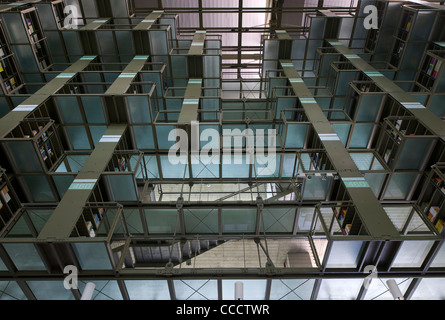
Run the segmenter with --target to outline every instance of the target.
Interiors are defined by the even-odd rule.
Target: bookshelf
[[[59,0],[55,1],[52,1],[51,4],[52,9],[56,23],[56,24],[59,29],[63,29],[64,27],[64,21],[65,17],[64,10],[64,5],[63,0]]]
[[[376,151],[391,170],[399,169],[398,161],[403,152],[405,155],[411,151],[411,154],[419,154],[419,156],[415,158],[413,162],[401,161],[401,164],[410,166],[414,169],[419,169],[414,167],[418,166],[422,163],[421,159],[427,156],[427,154],[421,154],[415,150],[408,150],[417,145],[408,143],[407,141],[413,139],[413,142],[416,138],[421,144],[425,145],[434,140],[435,138],[415,117],[406,116],[402,117],[387,117],[383,122],[379,138],[377,142]]]
[[[56,131],[57,130],[53,120],[47,119],[28,119],[24,120],[3,138],[2,141],[18,142],[27,143],[32,142],[35,151],[40,162],[45,170],[50,171],[59,161],[63,154],[63,150]],[[11,158],[15,158],[13,154]],[[30,158],[33,155],[29,155]]]
[[[9,94],[14,92],[20,88],[23,84],[21,77],[19,73],[15,57],[9,45],[9,41],[7,39],[6,34],[4,30],[2,25],[0,23],[0,72],[2,89],[5,94]]]
[[[15,195],[14,190],[11,185],[10,181],[7,176],[6,171],[2,168],[0,168],[0,231],[4,228],[12,218],[14,214],[21,206],[17,196]]]
[[[387,2],[380,1],[376,1],[375,6],[377,9],[378,25],[377,23],[378,27],[377,29],[372,29],[372,28],[368,31],[365,43],[365,50],[371,53],[373,53],[376,49],[382,27],[383,27],[382,23],[385,16],[385,14],[387,7]]]
[[[431,46],[431,50],[426,51],[423,60],[422,66],[419,71],[413,91],[420,92],[435,92],[438,84],[442,78],[442,74],[444,69],[445,63],[445,48],[437,45],[433,43]]]
[[[345,204],[343,202],[339,202],[332,208],[336,221],[340,228],[343,235],[367,235],[362,225],[361,221],[356,213],[354,206]]]
[[[334,228],[333,223],[336,223],[340,229],[341,235],[367,235],[368,233],[362,222],[354,205],[352,201],[345,185],[341,179],[336,179],[331,191],[332,199],[336,199],[336,203],[330,206],[330,210],[332,211],[333,215],[333,220],[330,227],[330,232],[332,235],[335,229]]]
[[[73,237],[89,237],[93,238],[97,235],[102,222],[105,220],[105,216],[106,208],[104,207],[85,207],[83,213],[78,220],[74,229],[71,235]]]
[[[394,43],[393,48],[390,55],[390,61],[389,59],[390,64],[397,68],[399,67],[409,40],[410,33],[413,27],[414,22],[415,18],[415,12],[410,10],[404,9],[402,13],[401,19],[399,25],[396,30],[394,34],[395,39]]]
[[[48,69],[52,64],[47,43],[46,38],[43,31],[36,8],[30,8],[25,10],[21,11],[21,14],[24,26],[36,60],[39,67],[42,71]]]
[[[425,215],[428,220],[432,223],[440,234],[445,234],[445,167],[445,163],[439,163],[432,166],[427,178],[427,180],[419,197],[417,204],[421,213]]]

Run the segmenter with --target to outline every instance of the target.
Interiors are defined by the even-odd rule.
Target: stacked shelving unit
[[[419,206],[420,210],[435,227],[440,234],[445,234],[445,163],[439,163],[432,166],[426,182],[419,198],[417,205]]]
[[[20,75],[14,55],[11,49],[2,25],[0,23],[0,70],[1,82],[2,88],[4,93],[8,94],[12,93],[21,87],[23,83]]]
[[[442,76],[445,64],[445,46],[436,43],[432,43],[429,50],[425,52],[422,66],[419,71],[413,91],[418,92],[435,92],[437,88],[439,90],[436,91],[441,92],[445,90],[445,82]]]
[[[0,168],[0,231],[4,228],[12,218],[14,214],[21,206],[20,202],[14,191],[14,190],[8,177],[5,170],[2,168]]]
[[[35,7],[33,7],[28,9],[21,11],[21,14],[24,26],[28,36],[29,41],[33,50],[34,55],[38,65],[41,70],[46,70],[50,67],[52,63],[46,39],[39,18],[39,16]]]

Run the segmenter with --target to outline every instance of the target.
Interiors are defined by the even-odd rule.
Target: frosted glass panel
[[[250,233],[255,231],[256,223],[257,209],[244,209],[240,208],[238,209],[223,209],[222,214],[223,232],[230,233]]]
[[[445,267],[445,245],[443,244],[442,244],[437,254],[434,258],[431,264],[431,267]]]
[[[126,97],[132,123],[147,123],[151,122],[150,108],[149,107],[148,100],[146,96],[130,96]]]
[[[262,213],[262,218],[264,222],[264,229],[263,226],[263,222],[261,222],[260,228],[262,233],[265,229],[266,233],[281,233],[292,232],[294,224],[295,218],[295,214],[296,208],[263,208]]]
[[[51,202],[56,200],[50,188],[47,178],[44,176],[23,176],[24,179],[34,201],[37,202]]]
[[[7,144],[11,153],[12,158],[14,159],[19,171],[22,172],[42,172],[42,166],[38,160],[37,151],[33,147],[32,142],[28,141],[24,142],[12,141],[7,143]]]
[[[112,194],[113,200],[118,202],[121,201],[137,201],[137,196],[135,187],[135,183],[132,175],[118,175],[108,175],[108,179],[110,188]]]
[[[75,149],[89,149],[91,148],[89,142],[87,134],[85,128],[81,126],[67,126],[65,127],[72,145],[74,150]]]
[[[186,166],[185,164],[179,163],[178,164],[170,162],[170,161],[167,156],[160,156],[162,174],[164,178],[171,178],[178,179],[189,178],[189,172],[188,165]]]
[[[392,267],[396,268],[397,267],[420,267],[424,261],[426,256],[433,245],[433,241],[404,241],[400,248],[394,261]]]
[[[284,155],[282,172],[282,177],[292,177],[293,175],[293,171],[294,171],[296,155],[288,154],[286,154]]]
[[[288,124],[287,129],[286,144],[286,148],[303,148],[306,137],[307,130],[308,126],[307,124]]]
[[[312,293],[315,279],[273,279],[272,282],[270,296],[270,300],[310,300]]]
[[[414,292],[410,300],[445,300],[445,278],[423,278]]]
[[[82,96],[81,99],[88,123],[104,123],[106,122],[102,105],[102,101],[100,97],[92,97]]]
[[[312,179],[306,179],[304,185],[303,199],[308,200],[324,200],[326,197],[329,186],[332,178],[328,178],[325,180],[323,180],[319,177],[312,177]]]
[[[372,132],[373,124],[355,124],[352,135],[349,147],[352,148],[366,148],[368,144],[371,133]]]
[[[404,199],[407,195],[411,188],[414,179],[417,174],[405,173],[395,173],[392,177],[385,194],[385,199]]]
[[[173,280],[176,294],[176,298],[179,300],[218,300],[218,291],[217,280]]]
[[[361,241],[334,241],[332,247],[328,260],[327,267],[330,268],[356,268],[364,243]]]
[[[0,281],[0,300],[27,300],[26,296],[25,295],[19,286],[16,281]]]
[[[26,282],[37,300],[76,300],[71,290],[67,290],[63,285],[63,281],[57,280],[59,281],[28,281]]]
[[[41,231],[46,222],[49,218],[53,212],[53,210],[47,210],[41,209],[43,210],[32,209],[34,210],[27,210],[27,212],[32,222],[34,227],[38,233]]]
[[[168,287],[167,280],[125,280],[125,285],[129,294],[130,300],[170,300],[170,296]]]
[[[175,225],[176,227],[177,232],[180,232],[179,222],[177,218],[177,209],[145,209],[145,214],[149,233],[163,233],[172,234],[175,230]]]
[[[176,142],[177,141],[169,141],[169,136],[170,132],[174,131],[175,127],[176,126],[164,125],[160,125],[156,126],[156,132],[158,143],[158,148],[161,149],[169,150]]]
[[[431,144],[431,139],[407,139],[404,146],[399,159],[397,163],[396,169],[409,169],[418,170],[422,164],[422,161],[425,157],[427,153],[428,149]]]
[[[151,126],[145,126],[147,125],[143,126],[133,126],[134,138],[138,149],[154,149],[154,144],[152,128]]]
[[[218,209],[188,209],[184,208],[184,217],[186,232],[189,233],[196,233],[200,234],[207,233],[218,233]]]
[[[244,178],[249,177],[250,167],[249,169],[250,164],[248,164],[245,155],[235,155],[229,156],[223,155],[222,172],[222,178]],[[228,164],[224,163],[225,161],[229,162]]]
[[[27,243],[5,243],[3,245],[7,252],[9,256],[12,260],[18,270],[47,270],[34,245],[35,244]]]
[[[73,243],[72,246],[78,260],[83,270],[108,270],[112,269],[110,258],[107,251],[104,243]]]
[[[360,288],[363,283],[363,279],[349,279],[346,281],[343,279],[323,279],[320,287],[317,299],[320,300],[355,300],[359,292]]]

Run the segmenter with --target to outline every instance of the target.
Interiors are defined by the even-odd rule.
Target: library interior
[[[0,1],[0,300],[84,300],[140,300],[321,300],[445,300],[445,6],[442,0],[43,0]],[[179,157],[175,148],[184,139],[191,141]],[[196,149],[211,148],[209,153],[196,154]],[[249,133],[255,133],[253,150]]]

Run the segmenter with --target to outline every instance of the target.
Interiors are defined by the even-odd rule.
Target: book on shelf
[[[438,219],[438,220],[435,226],[436,228],[441,234],[445,232],[445,227],[444,229],[445,224],[443,220],[442,219]]]
[[[428,214],[428,218],[430,221],[434,221],[439,211],[439,207],[435,206],[431,206],[429,211]]]
[[[442,61],[441,63],[440,59],[439,61],[437,61],[433,71],[432,78],[435,79],[436,79],[438,73],[440,69]]]
[[[408,16],[408,20],[407,23],[406,23],[404,28],[406,32],[407,30],[407,33],[410,29],[412,20],[412,16],[410,16],[412,15]]]
[[[433,56],[430,60],[427,71],[426,73],[431,76],[434,68],[435,66],[436,59]]]
[[[42,159],[45,160],[47,159],[47,154],[45,149],[44,146],[40,146],[40,148],[39,148]]]
[[[423,202],[421,206],[421,208],[422,212],[426,213],[428,209],[429,203],[427,202]]]
[[[1,193],[3,197],[7,203],[11,200],[11,198],[9,194],[9,190],[8,186],[5,186],[1,191]]]
[[[95,234],[93,225],[91,221],[86,221],[86,227],[90,237],[95,237]]]
[[[344,231],[344,234],[347,235],[350,233],[351,228],[352,224],[346,224]]]

